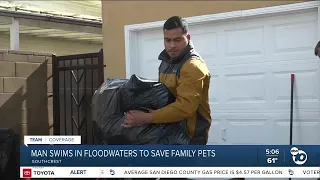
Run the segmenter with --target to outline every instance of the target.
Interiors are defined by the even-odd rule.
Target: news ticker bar
[[[258,167],[298,167],[303,165],[305,167],[320,167],[320,146],[289,146],[242,145],[211,146],[213,145],[201,146],[184,146],[178,145],[174,146],[162,145],[144,146],[120,145],[116,146],[112,145],[34,145],[26,146],[22,145],[20,148],[20,166],[35,167],[33,166],[45,167],[43,166],[52,167]]]
[[[167,167],[169,168],[163,167],[20,167],[20,177],[23,178],[320,178],[320,167]]]

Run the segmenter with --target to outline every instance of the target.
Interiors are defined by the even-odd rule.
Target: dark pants
[[[196,136],[198,137],[194,137],[191,139],[189,144],[192,145],[206,145],[207,143],[207,137],[203,136]]]

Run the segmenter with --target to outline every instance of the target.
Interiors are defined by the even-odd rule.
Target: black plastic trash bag
[[[189,142],[187,131],[186,121],[182,121],[174,123],[158,124],[151,124],[133,128],[126,128],[122,126],[125,117],[124,113],[130,110],[142,110],[151,109],[153,110],[161,108],[175,101],[174,95],[170,92],[166,86],[158,82],[140,78],[134,75],[129,79],[107,79],[93,95],[92,104],[92,111],[95,136],[99,143],[108,144],[164,144],[169,145],[178,144],[188,144]]]
[[[14,133],[13,129],[8,129],[0,128],[0,178],[1,180],[10,179],[10,180],[19,179],[19,170],[20,172],[19,165],[19,155],[20,157],[19,150],[19,140],[20,136]]]

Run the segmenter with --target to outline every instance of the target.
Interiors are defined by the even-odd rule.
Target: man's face
[[[176,29],[168,30],[164,30],[164,41],[165,49],[169,56],[172,58],[178,57],[179,55],[184,49],[187,45],[189,40],[188,35],[184,33],[182,28],[174,28]]]

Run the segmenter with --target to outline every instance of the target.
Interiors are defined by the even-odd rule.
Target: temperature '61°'
[[[280,154],[280,150],[278,149],[266,149],[266,151],[265,151],[267,159],[266,160],[268,164],[275,164],[278,160],[278,158]]]
[[[267,158],[267,163],[269,164],[273,164],[277,162],[278,158],[274,157],[272,158],[268,157],[270,158]]]

